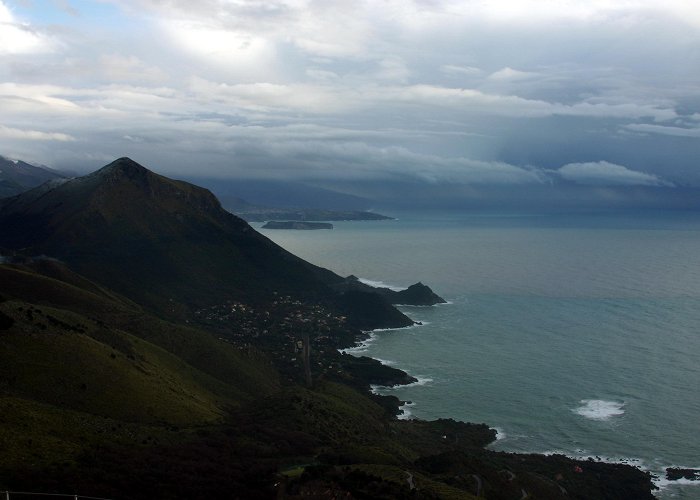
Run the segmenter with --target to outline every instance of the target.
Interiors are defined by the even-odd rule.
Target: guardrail
[[[0,493],[2,500],[10,500],[14,497],[21,498],[25,500],[31,500],[27,497],[45,497],[64,498],[74,500],[79,500],[83,499],[88,500],[111,500],[105,498],[88,496],[73,494],[44,493],[32,492],[25,492],[5,491]]]

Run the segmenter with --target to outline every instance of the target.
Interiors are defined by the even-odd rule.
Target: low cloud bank
[[[603,161],[598,162],[576,163],[571,163],[563,166],[556,171],[563,179],[584,185],[601,186],[664,186],[669,187],[673,185],[657,176],[633,170],[623,166]]]

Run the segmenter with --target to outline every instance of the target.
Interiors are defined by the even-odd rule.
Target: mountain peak
[[[146,168],[139,164],[135,161],[128,157],[120,157],[112,162],[110,165],[134,166],[140,168],[144,169]]]
[[[103,177],[107,176],[112,177],[123,176],[134,179],[135,178],[142,178],[151,173],[151,171],[128,157],[121,157],[108,164],[94,173],[95,176]]]

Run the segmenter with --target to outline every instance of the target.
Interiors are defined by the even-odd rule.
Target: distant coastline
[[[285,209],[263,208],[251,208],[247,207],[238,210],[234,209],[231,211],[248,222],[283,221],[313,221],[322,222],[345,221],[366,221],[395,220],[391,217],[368,211],[346,211],[315,209]]]
[[[328,230],[333,229],[332,223],[322,222],[289,221],[288,221],[269,221],[261,227],[264,229],[287,230]]]

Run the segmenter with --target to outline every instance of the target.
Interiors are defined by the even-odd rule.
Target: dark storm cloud
[[[700,184],[696,158],[700,125],[700,11],[694,1],[611,0],[571,3],[548,1],[323,2],[307,0],[268,2],[119,0],[112,2],[58,2],[56,14],[0,1],[0,153],[56,166],[92,169],[116,156],[131,155],[166,173],[226,177],[393,182],[416,182],[428,185],[479,185],[556,186],[561,184],[662,187]]]

